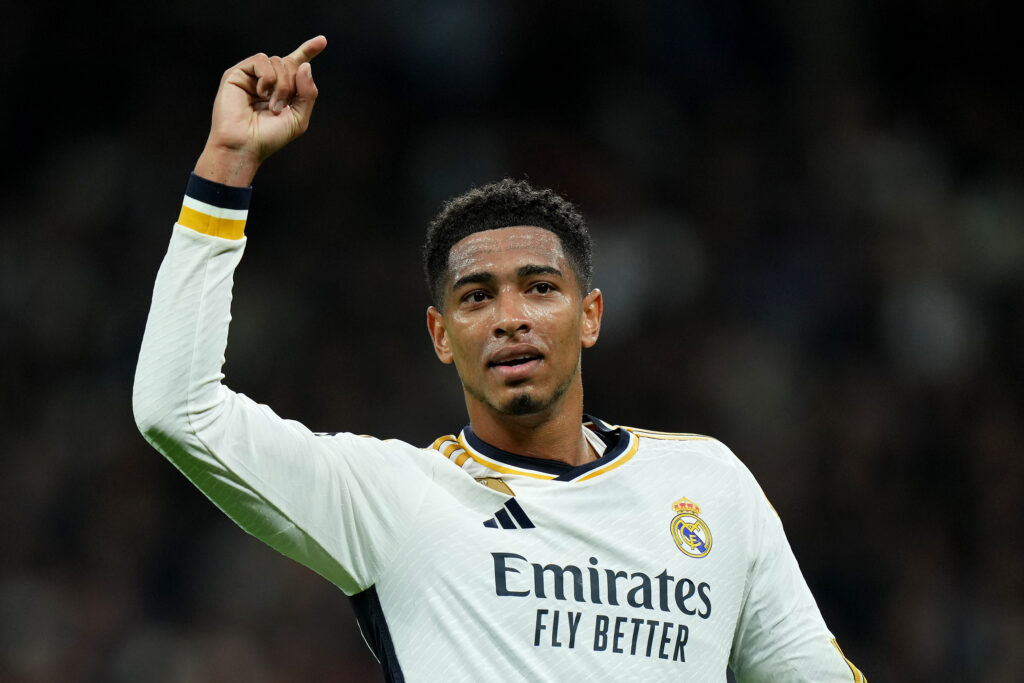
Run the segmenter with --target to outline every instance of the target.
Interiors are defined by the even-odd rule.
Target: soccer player
[[[712,438],[620,426],[583,414],[580,352],[599,340],[603,294],[591,286],[591,241],[580,213],[557,195],[508,180],[476,189],[447,203],[429,227],[424,261],[434,304],[427,313],[428,332],[438,359],[457,368],[470,422],[458,435],[442,436],[427,448],[344,433],[318,434],[225,387],[221,371],[228,334],[233,273],[242,256],[251,180],[263,161],[306,130],[317,94],[309,62],[327,46],[319,35],[285,58],[255,55],[226,70],[216,96],[209,137],[195,168],[157,280],[136,376],[133,407],[139,428],[148,440],[243,529],[325,577],[352,598],[363,634],[390,680],[443,681],[526,680],[724,680],[729,666],[739,681],[863,681],[825,626],[786,540],[780,521],[750,473],[726,447]]]

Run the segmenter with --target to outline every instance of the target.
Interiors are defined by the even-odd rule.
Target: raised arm
[[[310,61],[326,48],[326,38],[321,35],[308,40],[286,57],[271,56],[261,53],[250,57],[228,69],[223,75],[214,103],[210,134],[195,169],[197,175],[208,180],[237,187],[249,187],[260,163],[306,131],[318,92],[312,76]]]
[[[415,464],[424,460],[420,450],[399,442],[385,442],[344,433],[331,436],[315,433],[297,422],[280,418],[271,409],[225,387],[222,373],[229,330],[233,277],[247,242],[244,232],[252,177],[263,160],[305,131],[317,92],[308,63],[327,43],[321,36],[308,41],[287,58],[252,56],[225,72],[215,102],[210,135],[191,179],[166,255],[158,273],[136,373],[133,401],[136,422],[144,437],[243,529],[323,575],[350,594],[372,586],[410,530],[406,520],[413,518],[423,496]]]

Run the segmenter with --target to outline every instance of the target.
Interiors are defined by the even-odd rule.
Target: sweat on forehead
[[[452,245],[448,252],[447,270],[453,271],[463,267],[460,261],[482,257],[497,251],[544,251],[564,259],[564,250],[558,237],[553,231],[535,226],[509,226],[506,227],[471,233]]]

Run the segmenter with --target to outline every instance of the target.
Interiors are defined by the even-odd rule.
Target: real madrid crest
[[[673,509],[676,513],[670,524],[670,529],[674,542],[683,553],[691,557],[698,558],[705,557],[710,551],[712,544],[712,536],[708,525],[700,518],[701,510],[700,506],[684,497],[673,504]]]

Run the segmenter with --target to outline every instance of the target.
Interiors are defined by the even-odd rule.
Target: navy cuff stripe
[[[238,210],[248,210],[253,190],[252,185],[246,188],[230,186],[205,179],[193,173],[190,176],[185,194],[194,199],[220,208]]]

